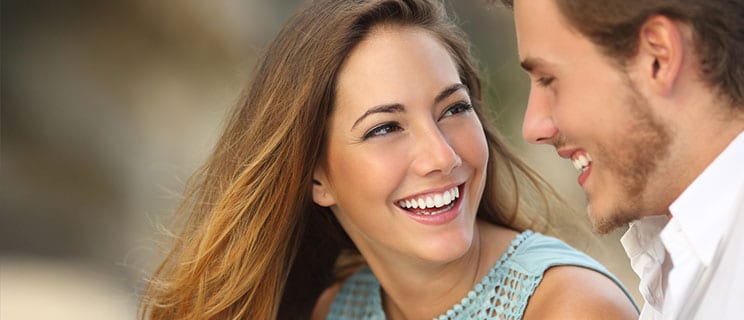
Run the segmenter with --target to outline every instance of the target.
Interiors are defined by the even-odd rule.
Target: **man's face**
[[[588,212],[595,229],[602,234],[647,214],[659,214],[663,212],[648,212],[658,209],[655,198],[662,190],[653,182],[660,181],[659,168],[668,157],[671,134],[656,114],[648,101],[637,89],[627,72],[601,53],[592,43],[565,22],[553,0],[516,0],[514,8],[520,59],[531,80],[531,89],[523,126],[523,135],[529,143],[553,144],[560,156],[571,160],[579,172],[578,182],[584,190],[589,201]]]

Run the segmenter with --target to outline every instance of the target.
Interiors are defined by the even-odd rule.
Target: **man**
[[[744,20],[744,2],[737,0],[636,0],[512,0],[501,0],[514,11],[520,59],[532,82],[522,133],[530,143],[554,145],[560,157],[570,159],[579,171],[578,181],[588,197],[588,213],[595,229],[602,234],[630,222],[630,228],[622,240],[634,270],[641,277],[640,290],[646,302],[641,313],[641,319],[741,319],[744,315],[744,214]]]

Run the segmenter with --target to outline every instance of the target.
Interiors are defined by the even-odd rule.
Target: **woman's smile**
[[[448,188],[444,191],[427,192],[403,199],[397,201],[397,205],[414,220],[422,224],[433,225],[444,224],[452,220],[458,216],[460,212],[461,196],[461,189],[463,189],[465,184],[461,184]]]

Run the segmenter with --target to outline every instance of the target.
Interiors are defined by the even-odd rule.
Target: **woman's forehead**
[[[374,29],[350,54],[339,74],[336,91],[336,104],[363,104],[400,103],[405,101],[384,101],[384,100],[413,98],[437,94],[443,88],[459,81],[458,69],[449,51],[433,33],[419,27],[397,26]]]

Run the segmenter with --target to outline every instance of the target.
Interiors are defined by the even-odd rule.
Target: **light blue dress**
[[[545,271],[550,267],[567,265],[584,267],[602,273],[615,282],[624,292],[633,305],[638,309],[630,294],[624,287],[620,281],[595,260],[571,247],[560,240],[527,230],[517,236],[506,251],[483,278],[462,300],[436,319],[521,319],[529,299],[542,279]],[[357,271],[344,282],[332,305],[327,319],[333,320],[342,319],[385,319],[381,301],[380,285],[377,279],[367,266]]]

